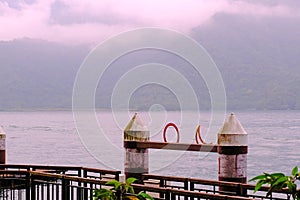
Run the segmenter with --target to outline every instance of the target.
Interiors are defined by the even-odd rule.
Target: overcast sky
[[[97,43],[122,31],[129,30],[133,28],[154,26],[158,27],[174,29],[188,34],[193,28],[210,23],[213,16],[218,13],[226,13],[236,15],[248,15],[254,17],[271,17],[300,18],[300,5],[298,0],[275,1],[273,0],[239,0],[165,0],[161,1],[155,0],[0,0],[0,41],[7,41],[22,37],[41,39],[58,42],[75,44],[82,43]]]

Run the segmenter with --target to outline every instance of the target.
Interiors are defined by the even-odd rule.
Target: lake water
[[[98,155],[92,155],[92,148],[88,143],[83,144],[80,139],[84,133],[78,133],[74,121],[72,112],[68,111],[56,111],[46,112],[0,112],[0,124],[7,135],[7,144],[6,148],[7,154],[7,163],[18,164],[73,165],[95,167],[110,169],[117,169],[123,171],[124,155],[122,144],[123,130],[133,113],[121,112],[114,113],[114,117],[110,112],[101,111],[97,112],[96,117],[99,122],[106,139],[94,141],[100,150]],[[249,145],[248,164],[248,179],[263,172],[269,172],[282,171],[288,174],[295,165],[300,166],[300,111],[237,111],[235,114],[244,127],[248,134]],[[150,172],[159,174],[202,178],[209,179],[217,179],[217,161],[218,155],[214,153],[184,152],[169,151],[163,150],[150,150]],[[180,117],[182,116],[180,112],[152,112],[150,113],[140,113],[141,118],[149,127],[151,134],[151,140],[156,141],[162,141],[162,130],[167,122],[172,121],[180,125]],[[187,117],[191,124],[185,123],[179,127],[183,141],[193,142],[197,122],[194,119],[192,114],[187,113]],[[210,142],[216,142],[216,138],[205,135],[205,132],[208,126],[210,117],[210,113],[203,113],[200,118],[200,122],[205,138]],[[173,136],[170,129],[167,137],[171,141],[177,140]]]

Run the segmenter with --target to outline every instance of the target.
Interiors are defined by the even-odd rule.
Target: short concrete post
[[[138,149],[126,148],[125,151],[125,175],[126,179],[130,177],[134,177],[138,179],[140,184],[141,182],[142,184],[142,174],[150,172],[149,171],[149,164],[148,149]],[[150,133],[148,129],[142,122],[137,115],[137,113],[135,113],[135,114],[127,126],[124,131],[124,141],[149,141],[149,137]]]
[[[2,129],[1,128],[0,126],[0,164],[6,164],[6,135]]]
[[[218,173],[220,181],[225,181],[243,183],[247,183],[247,163],[248,143],[247,134],[239,121],[232,112],[225,122],[222,128],[218,134],[218,145],[219,145],[218,149],[219,157],[218,162],[219,168]],[[241,191],[238,189],[219,187],[220,191],[225,191],[234,192],[241,195],[245,195],[247,191]]]

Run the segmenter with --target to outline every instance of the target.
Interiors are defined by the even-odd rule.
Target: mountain
[[[203,45],[211,55],[222,73],[226,89],[229,106],[229,108],[242,109],[300,109],[300,94],[299,90],[300,80],[300,59],[298,55],[300,55],[300,22],[299,18],[278,18],[274,17],[258,18],[246,16],[233,17],[232,15],[220,14],[214,17],[214,21],[206,26],[196,28],[194,32],[193,37]]]
[[[87,51],[86,47],[71,47],[40,40],[24,39],[7,42],[0,42],[0,68],[1,72],[0,87],[1,94],[0,101],[0,109],[5,110],[39,109],[56,108],[70,108],[71,102],[72,88],[76,73]]]
[[[300,80],[300,24],[299,19],[293,18],[286,19],[273,17],[261,19],[247,16],[234,17],[228,14],[218,14],[207,24],[194,28],[191,33],[192,37],[205,47],[216,63],[223,78],[227,96],[228,109],[300,109],[300,94],[299,90]],[[41,40],[35,40],[26,38],[7,42],[0,42],[0,68],[1,72],[0,85],[0,110],[49,109],[70,109],[72,104],[72,96],[73,84],[79,67],[90,50],[89,46],[64,45]],[[120,58],[111,64],[99,81],[95,96],[97,108],[111,108],[111,96],[118,80],[134,66],[152,62],[164,64],[173,67],[189,81],[196,94],[202,109],[210,109],[210,94],[201,76],[196,74],[186,61],[168,53],[155,50],[144,50],[131,53]],[[169,110],[180,109],[180,103],[171,89],[155,84],[148,84],[135,89],[129,100],[120,99],[117,103],[120,108],[128,103],[131,109],[146,110],[153,104],[160,104]],[[174,79],[174,87],[184,93],[185,88]],[[166,74],[165,78],[171,78]]]

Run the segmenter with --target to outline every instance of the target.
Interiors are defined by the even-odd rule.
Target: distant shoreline
[[[69,112],[74,111],[70,108],[37,108],[33,109],[29,108],[23,109],[19,109],[15,108],[17,109],[4,109],[0,110],[0,112],[55,112],[60,111],[65,112],[63,111]],[[251,112],[272,111],[300,111],[300,109],[227,109],[228,112],[235,111],[239,111],[246,112],[244,111]],[[139,110],[131,109],[133,110],[123,109],[116,109],[114,111],[124,112],[123,111],[128,112],[126,111],[135,112],[146,112],[150,110]],[[112,111],[111,109],[107,108],[97,108],[94,110],[99,111],[103,111],[105,112]],[[193,110],[179,110],[176,109],[172,110],[165,110],[168,112],[176,112],[185,111],[189,112],[190,111],[195,111]],[[200,111],[210,112],[209,111],[211,110],[207,109],[200,109]],[[151,110],[151,112],[161,112],[164,110]],[[83,109],[80,111],[88,111],[91,109]]]

